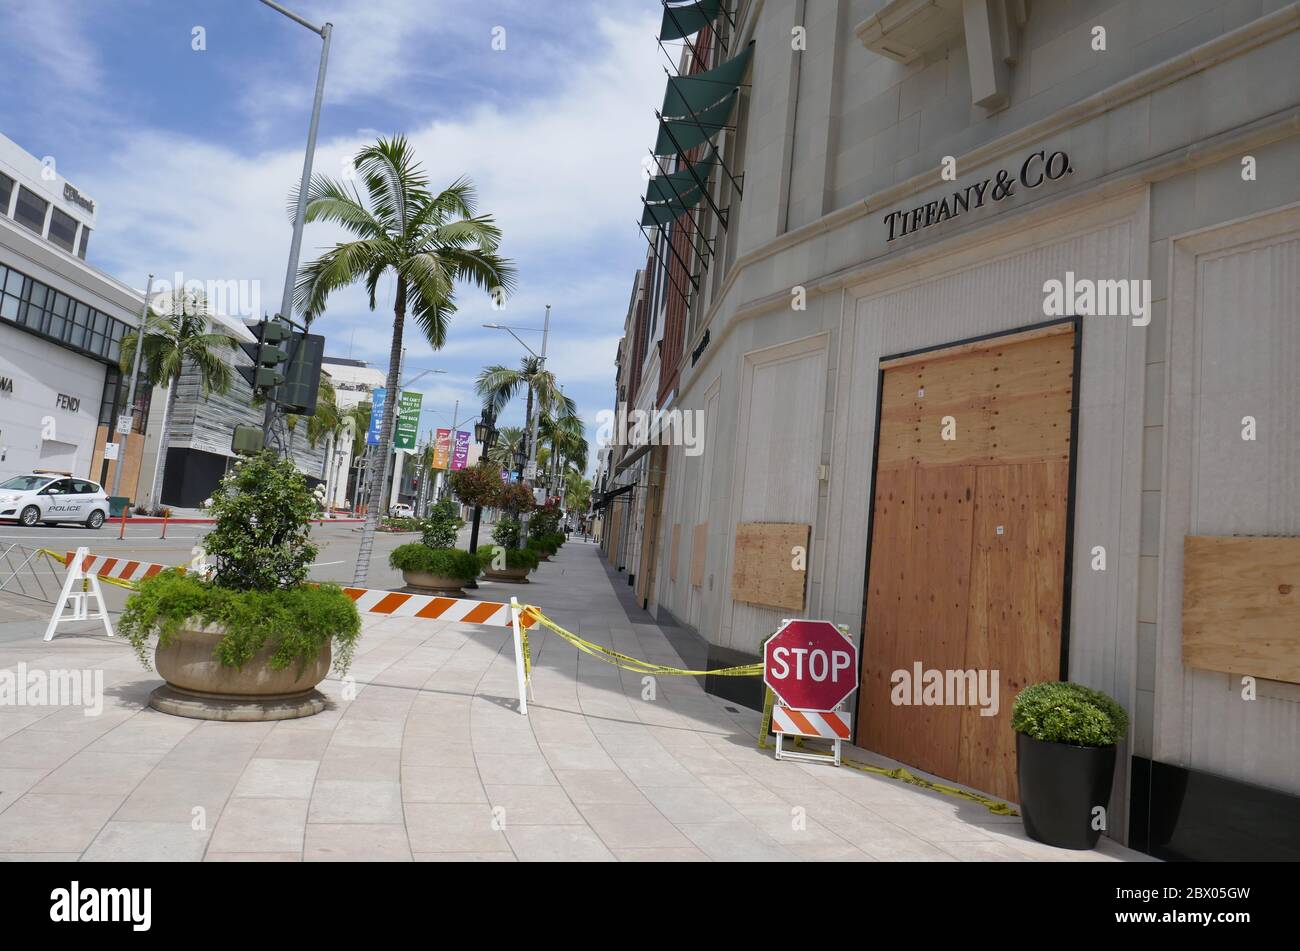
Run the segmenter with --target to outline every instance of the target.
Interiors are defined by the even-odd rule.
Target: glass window
[[[104,332],[108,319],[107,315],[102,312],[96,311],[94,313],[94,331],[101,334]]]
[[[44,227],[44,220],[49,203],[23,186],[19,186],[19,192],[14,214],[14,219],[36,233],[41,234]]]
[[[17,271],[10,269],[8,275],[4,289],[6,292],[15,296],[20,296],[22,291],[24,276]]]
[[[70,253],[74,252],[76,239],[76,231],[78,223],[74,218],[56,207],[52,213],[48,236],[49,240]]]
[[[81,232],[77,253],[80,258],[84,260],[86,256],[88,240],[91,229],[83,225]]]
[[[64,339],[73,347],[82,347],[85,334],[85,326],[69,324],[65,329],[65,334]]]
[[[114,340],[109,347],[106,356],[115,363],[120,360],[120,343]]]
[[[77,494],[96,494],[100,492],[100,487],[93,483],[82,480],[74,480],[74,486]]]
[[[114,320],[110,320],[111,330],[111,339],[115,342],[120,341],[124,335],[126,329],[126,325],[120,321]]]
[[[66,316],[70,301],[68,297],[64,294],[55,292],[52,310],[54,314],[61,317]]]
[[[89,320],[90,308],[85,304],[78,302],[75,307],[75,324],[81,328],[87,326]]]
[[[11,177],[0,173],[0,214],[8,215],[9,202],[15,182]]]
[[[45,304],[48,288],[40,282],[32,281],[28,288],[27,298],[36,308],[43,308]]]
[[[58,339],[62,339],[65,331],[65,327],[66,323],[65,318],[52,314],[49,325],[45,331],[49,335]]]
[[[43,487],[49,480],[49,476],[39,475],[25,475],[12,478],[0,484],[0,490],[34,491]]]
[[[18,298],[5,294],[0,300],[0,317],[10,320],[16,320],[19,303]]]

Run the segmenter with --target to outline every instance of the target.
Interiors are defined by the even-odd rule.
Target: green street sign
[[[399,406],[399,414],[395,425],[394,440],[394,445],[396,449],[415,450],[418,434],[422,397],[421,393],[404,391],[401,395]]]

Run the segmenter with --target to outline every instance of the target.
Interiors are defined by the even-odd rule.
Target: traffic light
[[[261,391],[265,397],[267,391],[285,382],[285,374],[278,368],[287,361],[289,354],[283,345],[290,337],[290,328],[278,318],[261,320],[253,328],[258,340],[254,342],[241,342],[240,346],[253,362],[252,367],[238,367],[238,371],[255,391]]]
[[[287,411],[304,416],[315,414],[324,348],[324,339],[322,335],[299,332],[294,332],[287,343],[289,357],[284,369],[283,385],[278,393],[278,402]]]

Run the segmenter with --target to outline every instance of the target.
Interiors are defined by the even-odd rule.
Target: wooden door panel
[[[858,744],[895,758],[908,751],[904,733],[905,721],[890,700],[890,679],[901,644],[906,644],[911,635],[900,627],[914,619],[919,587],[913,587],[913,567],[910,562],[914,532],[914,469],[906,468],[878,471],[875,486],[872,556],[868,582],[867,611],[863,640],[862,679],[858,704]]]
[[[983,341],[884,363],[870,568],[867,581],[858,743],[885,755],[1013,800],[1018,797],[1014,737],[1009,720],[1014,697],[1027,684],[1060,676],[1076,334],[1070,326],[1032,331],[1020,339]],[[925,670],[986,672],[997,670],[997,715],[983,716],[978,696],[963,705],[896,705],[891,702],[891,676],[896,669],[913,673],[916,662]],[[942,417],[956,419],[957,439],[942,440]]]
[[[958,780],[1017,802],[1015,738],[1011,726],[1011,708],[1015,697],[1028,683],[1056,679],[1059,673],[1061,600],[1066,513],[1065,491],[1068,486],[1068,465],[1059,463],[981,467],[977,480],[972,567],[973,587],[964,669],[998,672],[998,713],[984,717],[979,706],[962,707],[962,753]]]

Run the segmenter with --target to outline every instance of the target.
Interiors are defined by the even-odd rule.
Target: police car
[[[100,529],[109,514],[109,499],[100,485],[86,480],[66,477],[58,474],[33,473],[14,477],[0,483],[0,521],[15,521],[30,528],[40,523],[76,522],[92,529]]]

